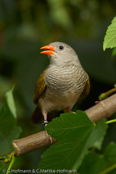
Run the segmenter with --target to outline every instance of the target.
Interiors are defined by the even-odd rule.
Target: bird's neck
[[[66,69],[72,67],[70,68],[75,67],[80,67],[81,68],[82,67],[80,61],[76,62],[69,61],[67,62],[61,63],[63,62],[55,62],[57,63],[50,61],[50,63],[49,67],[63,68],[65,68]]]

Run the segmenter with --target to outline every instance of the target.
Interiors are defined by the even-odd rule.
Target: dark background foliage
[[[98,0],[91,0],[87,1],[81,0],[78,1],[74,0],[12,0],[0,0],[0,107],[3,105],[4,101],[5,92],[15,84],[14,96],[16,103],[18,118],[18,123],[23,129],[21,137],[29,135],[42,130],[44,126],[40,125],[35,127],[31,126],[30,120],[31,114],[34,108],[34,105],[32,101],[35,83],[40,74],[49,63],[48,57],[40,54],[40,47],[55,41],[62,41],[67,43],[73,47],[76,51],[84,68],[90,76],[91,86],[91,90],[89,96],[84,101],[77,104],[73,110],[80,109],[84,110],[92,106],[100,94],[101,93],[106,91],[113,87],[114,83],[116,83],[116,59],[111,57],[111,50],[107,50],[103,53],[103,41],[107,27],[115,15],[115,10],[116,4],[115,0],[106,0],[102,1]],[[28,169],[36,168],[41,155],[45,149],[41,149],[36,152],[31,152],[16,159],[15,168]],[[111,125],[109,128],[107,135],[104,142],[104,146],[111,141],[116,141],[115,134],[112,133],[116,131],[115,126]]]

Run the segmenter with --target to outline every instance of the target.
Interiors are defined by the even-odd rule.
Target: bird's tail
[[[43,116],[41,111],[39,107],[37,106],[36,106],[33,112],[31,117],[31,121],[32,125],[38,124],[42,124],[41,123],[43,119]]]

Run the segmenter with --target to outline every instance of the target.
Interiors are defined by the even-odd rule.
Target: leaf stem
[[[100,93],[99,100],[102,100],[106,98],[113,93],[115,93],[116,91],[116,85],[114,85],[114,88],[108,91],[101,94]]]
[[[8,174],[15,160],[15,156],[13,155],[11,155],[11,161],[7,171],[6,174]]]
[[[112,119],[114,120],[110,120],[104,123],[108,124],[116,122],[116,119]]]
[[[116,167],[116,162],[115,164],[101,172],[98,174],[106,174],[115,169]]]

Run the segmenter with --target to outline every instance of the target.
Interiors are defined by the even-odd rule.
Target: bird
[[[49,55],[48,56],[50,63],[48,66],[39,77],[37,80],[34,93],[33,100],[36,106],[35,109],[32,114],[31,119],[32,124],[34,124],[41,123],[42,119],[44,120],[43,124],[46,126],[48,123],[49,118],[50,120],[50,116],[54,117],[54,113],[57,111],[62,111],[62,109],[65,113],[69,113],[72,112],[72,109],[76,102],[81,98],[89,93],[90,87],[90,82],[88,74],[86,73],[81,64],[77,54],[73,48],[67,44],[62,42],[54,42],[40,48],[45,50],[40,53],[43,54]]]

